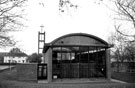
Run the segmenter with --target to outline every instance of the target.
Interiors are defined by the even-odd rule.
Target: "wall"
[[[52,80],[52,48],[47,49],[49,50],[44,54],[45,63],[47,63],[47,75],[48,73],[47,78],[48,82],[51,82]]]
[[[37,81],[37,65],[39,64],[35,63],[26,63],[28,64],[24,63],[26,64],[18,64],[16,65],[17,71],[18,80],[32,81]]]
[[[115,79],[127,82],[131,83],[135,83],[135,72],[113,72],[112,70],[112,78]]]

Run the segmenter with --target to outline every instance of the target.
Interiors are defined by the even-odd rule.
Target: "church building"
[[[43,49],[44,62],[47,66],[47,72],[46,70],[47,77],[47,81],[49,82],[53,82],[51,81],[55,80],[74,79],[79,79],[77,80],[86,79],[94,79],[92,78],[99,79],[110,79],[111,74],[110,73],[110,60],[109,56],[110,52],[109,49],[111,46],[111,45],[107,43],[107,42],[96,36],[84,33],[71,33],[73,34],[68,34],[60,37],[56,39],[49,43],[45,43]]]

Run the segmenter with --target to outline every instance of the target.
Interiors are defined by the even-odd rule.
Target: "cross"
[[[41,27],[41,32],[43,32],[44,25],[43,27],[43,25],[39,26]]]

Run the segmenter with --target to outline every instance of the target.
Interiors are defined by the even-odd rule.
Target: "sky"
[[[30,54],[34,53],[38,51],[38,31],[42,30],[40,26],[42,25],[44,26],[43,31],[47,32],[46,33],[46,41],[44,42],[48,43],[61,36],[66,34],[73,33],[86,33],[94,35],[99,37],[106,41],[107,41],[108,37],[113,29],[113,22],[111,17],[112,15],[111,11],[106,6],[106,5],[95,3],[94,2],[98,0],[71,0],[73,4],[79,5],[77,9],[73,8],[65,8],[65,12],[63,13],[60,12],[58,7],[59,3],[59,0],[29,0],[29,1],[27,4],[25,12],[27,21],[25,21],[26,28],[25,26],[22,31],[14,33],[13,34],[14,39],[18,41],[16,47],[18,47],[24,52],[28,54]],[[10,48],[6,49],[5,50],[5,51],[9,51]]]

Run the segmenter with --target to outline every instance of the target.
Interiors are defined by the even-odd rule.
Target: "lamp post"
[[[11,60],[9,60],[9,68],[11,72]]]

